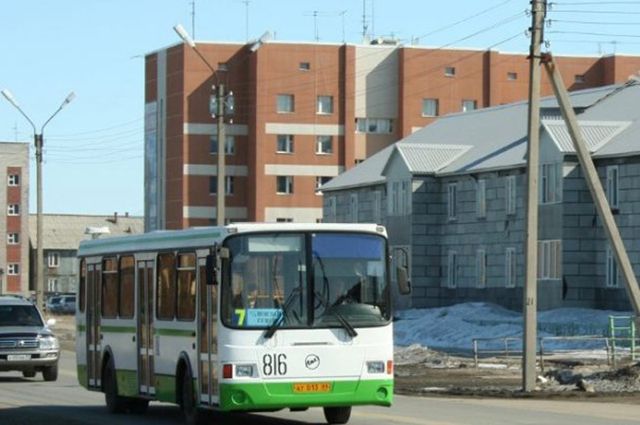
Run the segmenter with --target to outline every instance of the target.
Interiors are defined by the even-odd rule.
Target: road
[[[397,396],[393,408],[362,407],[354,408],[350,424],[357,425],[382,425],[390,424],[413,425],[518,425],[549,424],[569,425],[573,424],[586,425],[637,425],[640,421],[640,406],[626,403],[611,403],[584,401],[575,402],[521,399],[493,399],[425,398]],[[180,409],[173,405],[152,403],[146,415],[110,415],[105,411],[103,394],[86,391],[78,385],[75,375],[74,356],[69,352],[63,352],[58,382],[44,383],[39,373],[35,379],[24,379],[19,373],[4,373],[0,375],[0,424],[7,425],[181,425]],[[235,415],[211,414],[211,424],[292,425],[315,424],[325,423],[321,409],[311,409],[305,412],[293,413],[286,411],[269,414]]]

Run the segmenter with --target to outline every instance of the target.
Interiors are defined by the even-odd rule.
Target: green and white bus
[[[219,227],[155,232],[139,235],[82,241],[79,248],[80,272],[77,313],[77,371],[79,382],[89,390],[104,392],[109,412],[145,411],[150,400],[180,404],[187,423],[201,422],[203,410],[237,411],[304,410],[310,407],[323,407],[328,423],[347,423],[353,405],[391,405],[393,397],[393,344],[390,263],[385,227],[366,224],[293,224],[242,223]],[[400,294],[410,291],[404,267],[397,267]]]

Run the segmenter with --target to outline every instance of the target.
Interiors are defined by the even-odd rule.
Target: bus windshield
[[[320,328],[382,325],[390,321],[390,298],[386,268],[386,247],[384,238],[373,234],[326,232],[302,233],[283,232],[279,233],[241,234],[229,238],[225,243],[230,253],[228,265],[225,269],[221,290],[222,302],[221,311],[224,324],[236,328],[268,329],[274,326],[280,328]]]

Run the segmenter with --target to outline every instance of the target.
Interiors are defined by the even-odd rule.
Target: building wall
[[[29,150],[29,145],[25,143],[0,143],[0,270],[0,293],[26,294],[29,288],[29,264],[28,257],[29,243],[28,212],[29,164],[28,160]],[[19,215],[8,215],[8,208],[10,204],[19,205]],[[9,264],[18,264],[19,271],[17,275],[8,275]],[[17,175],[19,180],[18,184],[14,186],[9,186],[9,175]],[[18,234],[18,243],[9,243],[9,234]]]
[[[44,265],[45,269],[44,274],[44,289],[45,293],[66,293],[71,292],[75,293],[77,291],[78,275],[78,271],[77,250],[44,250]],[[55,253],[59,255],[59,263],[57,267],[51,267],[48,263],[48,258],[51,253]]]

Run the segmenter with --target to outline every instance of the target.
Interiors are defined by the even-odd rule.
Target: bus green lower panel
[[[133,370],[118,370],[116,371],[118,395],[130,397],[137,396],[139,393],[137,372]]]
[[[87,375],[87,366],[78,364],[77,367],[77,375],[78,383],[82,386],[86,388],[87,388],[88,384]]]
[[[224,411],[244,411],[302,407],[329,406],[376,405],[390,406],[393,398],[393,380],[360,380],[358,381],[337,381],[331,382],[331,391],[322,393],[294,393],[293,388],[293,383],[251,383],[243,384],[237,383],[220,385],[220,409]]]
[[[169,375],[155,374],[155,383],[156,399],[160,401],[173,403],[177,402],[175,393],[176,389],[176,380],[174,376]]]

